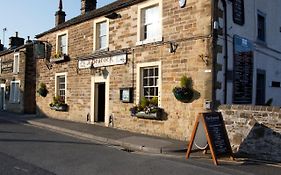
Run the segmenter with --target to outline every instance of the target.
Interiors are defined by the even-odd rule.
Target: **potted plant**
[[[162,113],[163,113],[163,109],[159,107],[158,106],[158,98],[156,97],[151,98],[153,99],[148,100],[147,98],[143,97],[141,100],[139,105],[133,106],[134,107],[130,108],[131,114],[133,116],[135,116],[139,118],[157,119],[161,119]]]
[[[46,87],[46,84],[44,83],[40,83],[40,87],[37,91],[38,94],[43,97],[46,97],[48,93],[48,91]]]
[[[187,78],[186,76],[182,76],[180,82],[180,87],[177,87],[173,88],[173,93],[176,99],[182,102],[185,102],[186,103],[191,101],[193,97],[194,93],[191,87],[191,82],[192,82],[191,78]]]
[[[60,96],[55,96],[57,97],[53,97],[53,99],[52,103],[49,104],[50,108],[50,109],[58,111],[67,111],[68,107],[68,106],[65,102],[64,98]]]
[[[51,57],[50,62],[58,62],[65,61],[67,57],[67,55],[61,52],[59,52],[55,54]]]

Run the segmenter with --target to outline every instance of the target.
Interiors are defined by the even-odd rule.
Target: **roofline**
[[[77,16],[49,30],[42,33],[36,35],[35,38],[37,38],[37,39],[44,36],[44,35],[63,29],[69,27],[73,25],[79,24],[94,18],[106,15],[107,14],[114,12],[123,8],[125,8],[136,4],[147,0],[118,0],[114,2],[102,7],[91,11],[85,14]]]
[[[18,50],[25,48],[28,46],[33,45],[33,43],[27,43],[23,45],[12,49],[8,49],[3,51],[0,51],[0,56],[1,56],[15,52]]]

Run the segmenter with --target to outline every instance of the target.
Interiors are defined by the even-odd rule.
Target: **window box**
[[[68,105],[67,104],[64,104],[60,105],[50,106],[51,111],[52,110],[59,111],[67,111],[68,109]]]
[[[152,119],[161,120],[162,116],[163,109],[162,108],[158,108],[156,112],[152,112],[148,113],[145,111],[141,111],[134,114],[136,115],[132,115],[139,118],[149,119]]]
[[[68,58],[69,57],[65,54],[57,54],[51,58],[50,61],[52,63],[62,62],[67,60]]]
[[[53,102],[49,104],[51,110],[60,111],[66,111],[68,110],[68,106],[65,102],[64,98],[60,96],[55,96],[57,97],[53,97]]]

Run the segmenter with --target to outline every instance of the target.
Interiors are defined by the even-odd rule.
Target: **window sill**
[[[109,47],[104,48],[99,49],[92,51],[95,53],[101,53],[109,51]]]
[[[142,45],[150,43],[160,42],[164,40],[163,39],[162,36],[157,37],[153,38],[140,41],[137,41],[136,43],[137,47],[138,45]]]

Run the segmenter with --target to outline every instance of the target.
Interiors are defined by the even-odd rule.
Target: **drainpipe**
[[[216,95],[216,67],[217,59],[216,61],[217,49],[216,45],[217,43],[217,30],[213,28],[215,27],[214,24],[216,22],[217,16],[216,10],[218,9],[217,6],[217,0],[212,0],[211,9],[211,23],[212,41],[212,98],[211,111],[215,111]]]
[[[228,44],[227,39],[228,35],[227,30],[227,5],[226,0],[222,0],[224,11],[224,36],[225,54],[224,59],[225,71],[224,88],[224,104],[227,104],[227,87],[228,71]]]

